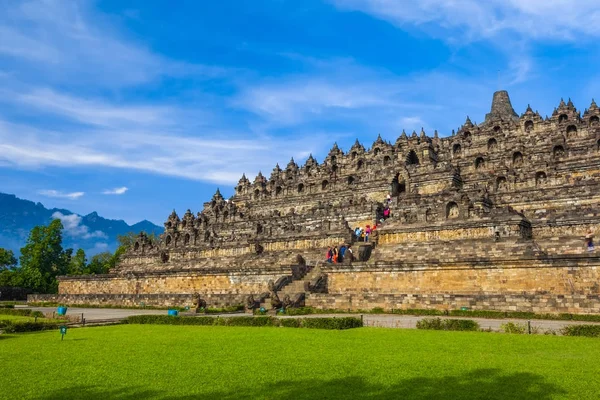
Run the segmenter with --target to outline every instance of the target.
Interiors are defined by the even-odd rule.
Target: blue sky
[[[345,150],[358,138],[368,148],[378,135],[393,142],[402,132],[423,129],[432,136],[434,129],[446,137],[469,117],[476,122],[484,120],[494,90],[506,88],[519,115],[529,104],[543,115],[550,114],[562,97],[571,99],[580,110],[588,107],[593,97],[600,97],[599,61],[600,11],[595,1],[537,0],[439,1],[435,0],[217,1],[150,2],[146,1],[0,1],[0,191],[83,214],[97,210],[102,216],[136,222],[145,218],[161,225],[172,209],[199,211],[218,186],[227,197],[244,171],[251,179],[260,170],[269,174],[276,162],[286,165],[292,155],[300,163],[311,153],[321,162],[335,140]]]

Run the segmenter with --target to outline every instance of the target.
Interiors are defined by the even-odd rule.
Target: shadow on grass
[[[414,399],[418,400],[433,399],[525,399],[548,400],[566,392],[555,384],[545,381],[544,377],[530,373],[503,374],[498,369],[480,369],[463,375],[438,378],[419,377],[403,380],[388,387],[371,383],[360,377],[350,377],[332,380],[323,380],[279,381],[250,389],[234,388],[228,392],[215,391],[192,395],[176,395],[172,393],[154,390],[147,387],[134,387],[122,389],[111,389],[95,387],[78,387],[56,391],[40,398],[50,400],[62,400],[70,398],[137,399],[263,399],[366,399]],[[189,387],[182,391],[197,392],[201,385],[189,381]],[[175,391],[182,388],[174,388]]]

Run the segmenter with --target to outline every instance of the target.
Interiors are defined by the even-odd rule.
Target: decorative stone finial
[[[438,131],[436,130],[434,130],[434,138],[438,138],[439,136],[438,135]]]
[[[403,129],[401,134],[401,138],[403,139],[407,139],[407,135],[404,129]]]
[[[223,200],[223,196],[221,195],[220,190],[218,187],[214,195],[213,196],[212,200]]]
[[[567,106],[566,105],[562,97],[559,104],[559,108],[563,108]]]
[[[494,93],[492,103],[491,109],[490,113],[486,114],[485,123],[494,118],[505,119],[511,119],[515,120],[519,118],[513,108],[507,91],[503,90]]]

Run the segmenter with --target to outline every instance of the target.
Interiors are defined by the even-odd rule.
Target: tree
[[[0,287],[17,287],[21,285],[21,281],[20,277],[19,270],[16,265],[17,261],[12,251],[0,248]]]
[[[71,257],[69,264],[68,275],[79,275],[87,273],[87,260],[85,252],[83,249],[78,249],[75,256]]]
[[[63,227],[62,223],[59,219],[55,219],[47,226],[36,226],[31,231],[26,245],[21,250],[20,262],[24,285],[36,291],[47,293],[57,292],[58,286],[56,277],[60,275],[65,275],[68,269],[72,253],[72,249],[64,251],[62,247],[62,233]]]
[[[0,248],[0,270],[12,269],[12,268],[16,266],[17,262],[17,260],[14,255],[14,254],[11,250],[7,250],[3,248]]]
[[[86,274],[104,274],[108,273],[108,272],[111,267],[111,261],[114,256],[111,252],[103,252],[93,256],[91,260],[86,269]]]

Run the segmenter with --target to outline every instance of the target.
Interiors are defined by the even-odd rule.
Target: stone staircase
[[[299,295],[309,296],[306,289],[307,283],[310,282],[319,276],[323,272],[319,266],[319,261],[313,266],[307,266],[307,272],[298,279],[293,279],[288,283],[282,287],[277,292],[279,299],[283,300],[287,295],[292,301]],[[272,310],[271,302],[271,298],[267,298],[259,304],[259,308],[263,308],[271,313],[275,313],[275,310]]]

